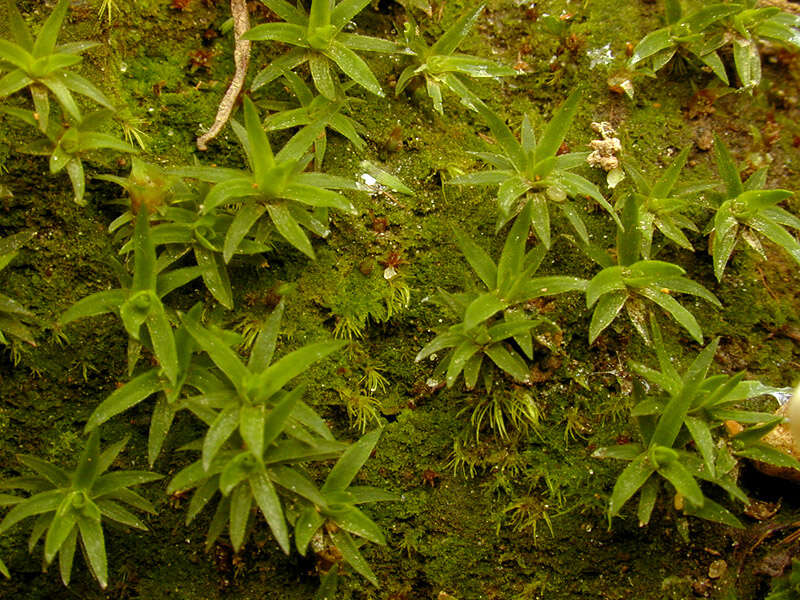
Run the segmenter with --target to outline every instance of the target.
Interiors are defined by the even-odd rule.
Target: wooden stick
[[[207,150],[207,143],[217,136],[229,119],[244,83],[249,63],[251,42],[247,40],[242,40],[241,36],[250,28],[249,15],[245,0],[231,0],[231,11],[234,22],[234,32],[235,46],[234,51],[235,71],[234,76],[224,96],[219,105],[215,120],[210,129],[196,140],[196,144],[199,150],[203,151]]]

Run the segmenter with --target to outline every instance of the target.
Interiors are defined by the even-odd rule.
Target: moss
[[[381,100],[356,89],[353,113],[366,129],[367,150],[361,155],[334,134],[330,135],[325,170],[345,176],[358,176],[364,157],[401,178],[417,193],[413,197],[353,194],[360,216],[333,215],[329,239],[314,241],[318,259],[313,263],[279,240],[265,258],[235,259],[229,267],[235,285],[236,311],[209,308],[206,316],[227,326],[263,320],[281,283],[291,284],[278,354],[333,334],[337,318],[352,317],[365,337],[352,349],[314,367],[306,400],[316,405],[342,439],[355,438],[336,387],[357,387],[366,367],[377,364],[390,383],[386,392],[375,391],[385,432],[359,482],[395,490],[403,499],[368,508],[387,534],[388,546],[363,548],[385,588],[376,591],[351,571],[340,581],[340,598],[435,598],[442,591],[461,599],[686,598],[708,569],[710,547],[734,563],[734,538],[724,529],[691,520],[689,544],[681,539],[668,498],[660,499],[652,525],[641,531],[630,513],[606,530],[605,503],[620,466],[591,458],[592,449],[631,436],[628,359],[651,363],[652,353],[621,319],[591,348],[585,341],[590,316],[580,295],[558,298],[542,308],[563,330],[563,342],[555,353],[538,349],[535,363],[543,375],[529,390],[542,412],[541,426],[504,440],[485,426],[478,442],[468,416],[483,396],[455,389],[435,391],[426,385],[434,363],[413,361],[416,351],[452,318],[429,300],[438,287],[454,292],[478,285],[453,242],[452,226],[459,226],[496,257],[503,239],[495,234],[495,190],[445,185],[452,174],[480,169],[481,163],[465,152],[489,149],[484,125],[449,95],[444,119],[433,113],[424,90],[394,96]],[[698,124],[687,111],[697,88],[711,84],[709,76],[692,72],[693,84],[667,73],[638,82],[634,102],[608,93],[606,78],[624,66],[625,41],[635,42],[660,22],[650,4],[599,1],[580,6],[559,0],[535,4],[539,13],[576,12],[567,31],[580,39],[576,51],[546,32],[523,5],[493,1],[463,51],[528,66],[530,73],[507,82],[480,81],[474,88],[516,128],[524,112],[531,112],[539,129],[574,85],[584,90],[584,102],[566,141],[572,150],[582,151],[592,135],[587,122],[610,119],[618,128],[625,152],[653,175],[667,166],[677,150],[694,142]],[[192,1],[189,11],[173,11],[166,0],[122,3],[111,27],[98,24],[91,3],[76,3],[67,29],[69,40],[96,36],[104,45],[90,52],[86,75],[102,70],[102,84],[149,136],[147,159],[164,164],[241,164],[242,154],[229,129],[203,155],[194,150],[194,137],[211,122],[232,70],[231,34],[205,39],[227,19],[226,4]],[[17,152],[30,132],[4,118],[0,156],[9,172],[0,181],[15,193],[0,215],[2,234],[30,228],[38,231],[34,240],[2,274],[3,288],[50,324],[75,300],[116,283],[108,261],[118,251],[105,230],[117,213],[115,186],[89,180],[90,206],[74,206],[66,177],[47,177],[47,161]],[[108,531],[113,598],[248,598],[269,593],[286,599],[312,598],[317,580],[314,559],[281,555],[262,528],[235,561],[222,543],[208,556],[201,547],[210,514],[184,527],[185,502],[163,497],[163,484],[147,490],[161,512],[148,533]],[[89,413],[125,376],[125,334],[115,318],[91,318],[66,328],[70,344],[61,346],[42,329],[37,348],[20,348],[20,364],[0,363],[0,459],[8,476],[17,472],[12,455],[22,451],[70,464]],[[717,367],[727,372],[742,370],[774,385],[789,385],[800,358],[794,338],[800,312],[797,266],[771,246],[766,266],[738,249],[721,284],[715,283],[702,237],[695,235],[696,255],[664,249],[663,257],[678,262],[725,301],[723,314],[703,302],[689,304],[708,336],[724,336]],[[740,162],[773,158],[769,186],[793,187],[800,166],[795,143],[797,64],[781,71],[767,63],[768,88],[753,100],[739,93],[718,99],[704,125],[728,137]],[[15,579],[0,583],[0,595],[24,598],[63,597],[54,568],[42,576],[38,559],[26,556],[22,532],[0,538],[0,551]],[[151,406],[147,403],[108,422],[107,439],[131,435],[124,466],[142,469]],[[591,277],[597,269],[566,240],[569,229],[556,221],[554,248],[540,271]],[[407,263],[398,268],[411,290],[411,306],[386,319],[387,284],[382,265],[390,252],[400,252]],[[181,415],[155,468],[168,475],[185,465],[188,457],[173,450],[199,435],[194,419]],[[713,157],[693,148],[687,181],[716,180]],[[605,216],[587,205],[587,220],[598,244],[610,248],[614,231]],[[391,35],[393,16],[371,10],[358,18],[358,24],[376,35]],[[447,2],[441,15],[425,22],[435,38],[471,3]],[[400,74],[401,59],[369,56],[369,62],[383,83]],[[515,531],[510,505],[525,498],[538,527]],[[105,597],[77,564],[71,594],[86,598]],[[752,578],[718,584],[716,595],[736,587],[740,598],[756,598],[761,581]],[[762,129],[772,112],[783,131],[771,147],[752,135],[750,124]],[[677,326],[665,324],[670,351],[697,348]],[[128,170],[115,156],[95,156],[88,173]],[[587,51],[611,44],[613,63],[590,69]],[[256,43],[251,75],[281,50]],[[212,51],[209,67],[192,68],[191,52]],[[33,24],[46,14],[36,3],[19,2]],[[403,146],[393,153],[385,144],[399,126]],[[175,305],[189,306],[204,294],[188,292]],[[581,173],[601,185],[603,175],[586,168]],[[454,472],[452,459],[461,455],[464,468]],[[546,367],[553,355],[561,365]],[[536,500],[550,505],[542,514]]]

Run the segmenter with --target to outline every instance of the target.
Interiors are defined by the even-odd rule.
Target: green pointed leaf
[[[73,509],[69,508],[62,514],[57,514],[54,518],[48,531],[45,540],[44,558],[46,563],[50,564],[57,553],[76,526],[76,513]],[[69,500],[65,498],[64,502],[68,503]]]
[[[311,0],[308,19],[308,27],[309,33],[315,29],[324,27],[331,24],[331,14],[334,0]]]
[[[56,6],[43,25],[36,39],[32,49],[32,54],[37,57],[41,57],[53,53],[56,43],[58,35],[70,4],[70,0],[59,0]]]
[[[792,26],[778,22],[774,20],[768,20],[761,23],[755,28],[755,33],[760,37],[766,37],[796,47],[800,47],[800,34],[794,29],[795,23],[792,23]],[[793,19],[797,15],[791,15]]]
[[[26,518],[48,512],[55,511],[59,506],[64,498],[64,491],[59,489],[45,491],[35,494],[28,498],[23,502],[15,506],[8,512],[0,525],[0,534],[5,532],[18,522]]]
[[[647,287],[638,289],[639,294],[649,299],[657,304],[672,316],[681,326],[685,328],[698,343],[702,343],[703,340],[702,331],[694,316],[671,296],[651,287]]]
[[[325,518],[318,512],[314,506],[308,506],[305,510],[301,512],[295,524],[295,538],[297,550],[301,555],[305,556],[307,547],[314,535],[325,522]]]
[[[89,98],[98,104],[107,108],[113,110],[114,106],[110,99],[98,88],[87,79],[76,73],[64,70],[58,73],[65,86],[69,89],[77,93]],[[127,144],[122,145],[119,140],[115,139],[115,142],[122,151],[131,152],[135,152],[134,148]]]
[[[100,445],[99,444],[99,433],[96,429],[91,432],[84,448],[79,458],[78,463],[72,479],[74,485],[76,489],[87,490],[91,488],[95,481],[99,472]]]
[[[651,314],[651,331],[653,343],[662,373],[671,383],[662,389],[664,389],[673,395],[679,392],[676,386],[680,386],[680,376],[673,364],[671,358],[664,345],[660,327],[655,316]]]
[[[247,447],[254,456],[261,457],[265,448],[264,431],[266,420],[266,407],[262,404],[257,405],[243,405],[240,410],[240,415],[239,432]]]
[[[369,457],[381,434],[381,430],[377,429],[361,437],[345,451],[331,470],[321,490],[323,494],[330,492],[343,491],[349,486],[357,473]]]
[[[521,145],[503,120],[487,107],[483,102],[475,103],[475,109],[481,116],[489,127],[498,143],[503,150],[506,156],[512,163],[518,172],[524,171],[527,162],[525,153]]]
[[[493,342],[498,342],[518,335],[529,331],[533,328],[541,324],[542,319],[530,319],[526,317],[516,321],[506,321],[490,326],[487,332]]]
[[[308,18],[303,11],[297,8],[285,0],[263,0],[263,3],[267,6],[282,19],[290,23],[303,26],[307,25]]]
[[[519,299],[530,300],[534,298],[555,295],[575,291],[582,292],[587,289],[588,282],[582,279],[566,276],[544,276],[531,278],[518,292],[515,296],[515,299]]]
[[[700,384],[704,379],[719,345],[719,338],[717,338],[700,352],[686,372],[683,379],[684,383],[682,389],[678,394],[671,397],[660,418],[652,437],[652,443],[671,448],[683,425],[688,411],[692,404]]]
[[[156,262],[156,251],[150,233],[148,212],[143,206],[137,214],[133,241],[134,245],[134,256],[135,260],[132,291],[155,290],[157,273],[155,268]]]
[[[704,497],[700,488],[697,482],[688,469],[676,460],[659,467],[658,472],[673,485],[676,491],[695,506],[702,507],[704,503]]]
[[[687,428],[691,434],[697,448],[703,457],[707,469],[713,478],[715,475],[715,456],[716,458],[714,438],[708,425],[704,420],[695,417],[687,416],[684,422]]]
[[[103,531],[99,521],[79,515],[77,520],[83,547],[85,550],[89,565],[93,575],[104,590],[107,586],[107,559],[105,547]]]
[[[737,517],[733,515],[730,511],[712,500],[705,497],[702,507],[688,506],[684,508],[684,513],[732,527],[740,529],[745,529],[745,527]]]
[[[484,352],[501,370],[507,373],[518,381],[523,382],[529,379],[529,371],[527,366],[522,358],[515,351],[507,349],[502,343],[496,343],[487,346]]]
[[[652,32],[646,35],[637,45],[634,49],[628,64],[633,66],[657,53],[672,47],[676,44],[672,40],[671,29],[667,27]]]
[[[645,452],[636,457],[632,461],[623,471],[618,477],[615,483],[609,503],[609,517],[617,516],[624,505],[647,481],[656,470],[650,463]]]
[[[240,411],[239,406],[234,405],[222,411],[209,428],[203,440],[202,453],[202,466],[205,471],[209,471],[212,461],[218,452],[233,433],[237,430],[240,420]]]
[[[251,376],[250,372],[242,363],[238,355],[230,347],[228,343],[214,332],[203,327],[188,314],[181,317],[183,325],[201,349],[205,351],[216,365],[234,385],[241,395],[245,393],[244,382]]]
[[[654,185],[652,189],[652,196],[667,198],[673,189],[682,169],[686,162],[692,146],[688,146],[684,148]]]
[[[289,184],[283,191],[282,197],[286,198],[314,207],[328,207],[352,214],[356,212],[351,202],[341,195],[335,192],[318,187],[308,185],[296,184]]]
[[[761,79],[761,67],[760,56],[757,45],[755,40],[742,38],[737,38],[732,41],[734,60],[736,70],[742,85],[745,89],[749,89],[753,88],[759,84]]]
[[[219,476],[214,476],[207,480],[197,488],[191,499],[187,512],[186,525],[190,524],[194,518],[208,503],[214,495],[218,492],[219,484]]]
[[[624,305],[628,298],[628,292],[616,290],[603,295],[597,303],[592,316],[589,329],[589,343],[592,344],[599,335],[616,317]]]
[[[264,430],[264,445],[268,446],[274,442],[284,430],[298,403],[304,392],[304,387],[300,386],[288,393],[269,413],[267,417],[266,426]]]
[[[704,64],[711,69],[714,74],[725,84],[729,86],[729,79],[723,62],[718,52],[717,51],[713,51],[698,57]]]
[[[324,358],[343,347],[347,342],[337,340],[310,344],[288,354],[270,366],[259,375],[255,386],[263,400],[267,400],[284,387],[288,382],[308,369],[314,363]]]
[[[731,209],[730,203],[726,201],[718,210],[714,219],[714,237],[712,248],[715,275],[718,281],[721,280],[723,272],[737,242],[738,222]]]
[[[290,551],[289,535],[280,500],[271,482],[265,473],[260,472],[250,477],[249,482],[253,496],[281,549],[288,555]]]
[[[495,289],[497,285],[497,268],[489,255],[484,250],[458,229],[453,230],[457,245],[468,262],[483,283],[491,290]]]
[[[237,212],[228,228],[224,242],[223,259],[226,264],[230,262],[231,259],[238,249],[242,241],[265,212],[268,209],[260,203],[250,201],[245,203]]]
[[[162,389],[162,383],[156,369],[150,369],[117,389],[95,409],[86,424],[84,431],[88,432],[101,425],[114,416],[134,406]]]
[[[37,79],[37,81],[49,89],[53,94],[64,110],[74,119],[79,122],[83,119],[78,106],[68,88],[61,80],[53,75],[46,77]]]
[[[539,193],[530,194],[530,200],[527,206],[530,206],[530,218],[531,224],[536,235],[547,250],[551,246],[550,223],[550,218],[548,200],[545,194]]]
[[[486,4],[481,4],[472,10],[464,14],[450,27],[437,40],[430,49],[431,55],[451,55],[468,34],[476,22]]]
[[[765,217],[756,217],[749,220],[749,225],[754,229],[782,248],[791,255],[796,262],[800,263],[800,245],[792,234],[776,223]]]
[[[375,76],[368,66],[356,53],[340,42],[333,41],[325,53],[328,57],[336,63],[344,73],[354,81],[369,91],[379,96],[385,96]]]
[[[97,505],[102,515],[123,525],[137,529],[147,531],[148,529],[144,522],[129,511],[116,503],[106,499],[97,501]]]
[[[445,56],[439,55],[429,56],[427,60],[427,66],[429,71],[437,75],[448,72],[453,73],[458,73],[478,78],[512,76],[518,74],[513,68],[497,63],[491,60],[468,55],[456,54],[457,55]]]
[[[307,476],[292,468],[283,466],[269,468],[269,473],[272,481],[285,489],[286,491],[306,499],[321,509],[327,508],[327,503],[317,487]]]
[[[369,4],[369,0],[342,0],[331,10],[329,21],[338,31],[343,28],[359,13]]]
[[[623,268],[619,266],[605,268],[591,279],[586,288],[586,300],[587,308],[591,308],[601,297],[615,291],[625,291],[626,287],[622,276]]]
[[[264,322],[251,351],[247,366],[253,373],[258,373],[267,368],[272,360],[280,327],[280,323],[285,309],[285,302],[282,298],[278,305]]]
[[[531,203],[529,202],[515,221],[507,236],[497,267],[497,285],[500,296],[505,297],[512,286],[523,271],[523,264],[526,252],[526,246],[531,218]],[[466,330],[471,328],[465,325]]]
[[[231,543],[235,552],[240,550],[244,542],[246,533],[246,529],[249,518],[252,505],[253,497],[250,489],[244,485],[240,485],[234,489],[231,495],[230,508],[230,535]]]
[[[360,574],[377,587],[379,587],[378,580],[361,554],[350,536],[348,532],[341,530],[330,534],[334,543],[339,550],[346,561]]]
[[[245,96],[244,103],[245,123],[251,156],[250,157],[253,169],[255,181],[263,186],[266,182],[265,178],[267,173],[271,171],[275,165],[274,157],[268,140],[260,121],[257,110],[255,106],[249,97]]]
[[[41,477],[47,480],[54,487],[68,487],[70,482],[70,478],[68,473],[62,469],[52,464],[37,457],[29,455],[19,454],[17,458],[19,462],[36,472]]]
[[[481,353],[476,353],[467,361],[463,368],[465,385],[468,390],[474,389],[478,378],[484,355]]]
[[[640,527],[648,524],[656,501],[659,487],[658,481],[654,478],[649,478],[641,488],[639,503],[637,514]]]
[[[218,504],[214,515],[209,526],[206,538],[206,551],[208,552],[213,546],[217,539],[221,536],[226,524],[229,520],[230,508],[230,497],[223,497]]]
[[[15,1],[9,1],[4,4],[7,8],[8,24],[8,31],[13,35],[15,40],[21,47],[30,52],[33,48],[34,44],[34,39],[30,32],[24,19],[17,8]]]
[[[225,264],[224,258],[217,253],[210,250],[196,243],[193,247],[196,262],[202,269],[202,278],[207,289],[222,306],[229,310],[233,310],[233,298],[230,280]]]
[[[738,456],[743,457],[762,462],[779,467],[800,470],[800,462],[796,458],[777,449],[767,444],[760,443],[756,443],[734,452]]]
[[[554,157],[562,143],[571,124],[577,112],[581,97],[579,92],[575,90],[568,97],[560,107],[554,114],[541,136],[535,150],[535,161],[538,162],[550,157]]]
[[[26,87],[33,83],[33,80],[28,77],[23,71],[18,69],[9,72],[0,79],[0,98],[4,98]]]
[[[251,90],[255,91],[261,87],[282,76],[285,72],[293,69],[307,61],[313,54],[308,52],[306,48],[296,47],[271,62],[268,67],[262,70],[255,76],[251,85]],[[256,37],[258,28],[265,26],[261,25],[249,30],[241,39],[259,39]]]
[[[148,440],[148,461],[151,468],[157,459],[172,423],[176,412],[174,408],[167,400],[165,395],[161,394],[158,398],[155,405],[151,419]]]
[[[154,515],[156,512],[153,506],[144,498],[131,490],[122,488],[109,494],[108,498],[118,500],[136,508]]]
[[[155,355],[166,376],[172,385],[177,384],[178,372],[178,359],[173,330],[162,304],[158,301],[154,301],[146,318],[145,323],[149,332]]]
[[[720,308],[723,306],[717,297],[704,287],[698,283],[683,277],[675,277],[673,278],[661,278],[654,282],[654,285],[660,286],[666,289],[671,293],[683,293],[693,295],[702,298]]]
[[[207,195],[204,202],[201,207],[201,211],[204,215],[216,208],[239,198],[246,198],[258,195],[255,185],[255,181],[250,177],[244,177],[240,178],[232,178],[221,181],[214,186]]]
[[[499,299],[494,293],[486,293],[479,296],[467,306],[464,316],[464,330],[468,331],[485,321],[498,312],[505,309],[508,305],[507,301]]]
[[[385,537],[379,527],[360,510],[353,506],[346,506],[348,507],[331,510],[332,517],[335,523],[344,530],[378,544],[385,545],[386,543]]]
[[[285,204],[267,205],[267,207],[270,217],[278,232],[282,236],[292,245],[310,258],[315,259],[313,250],[307,236],[302,230],[296,220],[292,215]]]
[[[417,362],[443,349],[453,347],[459,345],[464,339],[463,334],[453,333],[444,333],[437,336],[430,342],[422,348],[416,356],[415,361]]]
[[[59,568],[61,579],[65,586],[69,585],[78,532],[77,528],[73,528],[73,530],[62,545],[59,554]]]
[[[515,174],[509,171],[501,170],[490,170],[488,171],[481,171],[457,176],[444,182],[449,185],[499,185],[511,177],[515,177]]]
[[[726,187],[726,191],[728,198],[734,198],[740,195],[744,191],[739,172],[727,147],[718,136],[714,135],[714,150],[718,171]]]

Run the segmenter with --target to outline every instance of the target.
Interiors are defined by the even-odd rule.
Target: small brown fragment
[[[760,521],[763,521],[772,518],[779,510],[781,505],[780,501],[772,503],[764,501],[754,500],[744,509],[744,513],[750,517]]]
[[[723,576],[727,570],[727,564],[725,560],[721,559],[717,559],[710,564],[708,571],[708,575],[710,579],[717,579]]]
[[[705,152],[709,151],[713,146],[713,134],[711,130],[705,127],[698,127],[696,131],[695,142],[698,149]]]

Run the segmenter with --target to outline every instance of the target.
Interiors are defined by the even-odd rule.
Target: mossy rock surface
[[[495,199],[491,189],[441,185],[454,174],[482,168],[469,151],[486,150],[488,130],[476,115],[446,95],[444,118],[435,113],[423,89],[394,95],[387,82],[397,80],[403,59],[370,54],[368,61],[388,93],[383,100],[353,88],[352,116],[364,126],[367,149],[359,154],[342,138],[329,134],[324,171],[358,179],[364,159],[399,177],[417,194],[352,194],[359,215],[332,214],[329,238],[313,240],[317,259],[313,262],[276,237],[273,251],[230,264],[236,309],[227,312],[198,284],[177,292],[169,301],[182,310],[203,299],[208,319],[228,328],[257,326],[275,305],[275,289],[290,284],[278,353],[330,337],[338,326],[352,337],[351,347],[310,369],[307,396],[341,440],[358,439],[343,399],[375,368],[388,382],[374,394],[378,409],[367,427],[384,426],[380,442],[357,482],[393,490],[401,501],[371,505],[367,510],[386,533],[388,545],[361,547],[382,585],[378,590],[345,567],[336,598],[402,600],[454,597],[460,600],[685,599],[707,591],[714,598],[762,599],[769,584],[756,568],[780,536],[766,537],[767,529],[796,521],[800,508],[795,496],[746,470],[741,481],[753,498],[783,498],[783,508],[768,524],[745,519],[748,529],[736,531],[682,516],[662,497],[648,527],[639,529],[633,509],[607,527],[606,506],[620,465],[591,458],[593,450],[633,438],[637,428],[629,421],[630,359],[653,364],[652,352],[621,319],[588,347],[589,313],[581,296],[561,296],[539,306],[562,330],[556,350],[536,347],[535,381],[526,389],[541,411],[539,426],[501,436],[485,424],[478,437],[469,419],[485,392],[438,388],[431,379],[435,361],[414,362],[415,355],[451,317],[431,299],[439,287],[452,292],[479,288],[454,242],[453,226],[468,233],[496,257],[504,239],[495,233]],[[705,72],[660,73],[658,78],[637,80],[634,101],[609,91],[608,78],[625,67],[627,46],[660,25],[660,3],[614,0],[521,2],[491,0],[461,50],[517,66],[526,73],[503,82],[480,80],[473,88],[515,128],[528,111],[538,132],[572,89],[582,90],[582,104],[565,143],[574,151],[587,149],[593,120],[615,125],[625,153],[655,177],[687,144],[693,146],[682,182],[717,180],[713,156],[695,144],[710,131],[723,138],[744,170],[770,165],[768,187],[800,190],[800,57],[765,47],[763,84],[753,93],[729,92],[699,111],[699,89],[718,93],[718,84]],[[2,273],[2,289],[42,318],[37,347],[18,345],[0,352],[0,462],[3,476],[17,475],[15,453],[29,453],[70,466],[82,444],[82,429],[93,409],[126,378],[126,331],[110,316],[68,325],[61,340],[53,323],[74,301],[117,284],[110,262],[120,248],[106,228],[120,212],[120,188],[91,176],[128,173],[129,158],[100,153],[87,160],[87,207],[75,206],[67,176],[48,176],[47,159],[18,152],[30,133],[7,116],[0,119],[0,181],[14,196],[0,200],[0,236],[30,228],[37,235]],[[143,159],[165,166],[201,164],[240,167],[244,159],[230,126],[201,154],[194,140],[212,121],[233,69],[232,33],[223,33],[230,9],[223,0],[115,0],[110,26],[95,0],[75,0],[60,41],[92,39],[101,43],[86,54],[82,73],[94,80],[147,136]],[[0,583],[2,598],[313,599],[320,579],[314,558],[282,554],[259,515],[247,546],[236,556],[224,542],[204,553],[207,513],[188,527],[183,524],[187,498],[165,496],[166,483],[155,483],[144,491],[160,510],[145,533],[107,529],[111,587],[102,593],[78,557],[69,591],[61,586],[55,565],[42,574],[40,547],[29,556],[21,527],[0,538],[0,553],[14,577]],[[780,249],[767,244],[768,263],[739,248],[719,284],[715,279],[704,237],[697,235],[694,254],[666,246],[661,257],[678,263],[723,301],[724,310],[690,302],[707,338],[723,337],[715,368],[783,387],[797,383],[800,361],[800,270]],[[132,436],[118,467],[144,469],[151,404],[145,403],[103,425],[103,440]],[[554,221],[554,245],[540,273],[591,277],[596,267],[568,242],[569,228]],[[199,435],[198,422],[181,414],[154,469],[169,478],[191,460],[177,448]],[[395,2],[375,1],[355,20],[360,32],[392,38],[404,12]],[[419,14],[424,28],[435,37],[475,1],[435,2],[432,18]],[[396,269],[411,292],[411,303],[388,315],[393,289],[383,270],[399,257]],[[584,215],[595,242],[612,247],[614,226],[600,208]],[[691,356],[699,347],[685,332],[663,318],[669,350]],[[567,38],[545,32],[539,21],[544,14],[570,15]],[[17,2],[33,27],[41,23],[53,2]],[[254,43],[250,75],[285,49]],[[708,581],[708,566],[721,557],[730,565],[723,578]],[[277,82],[252,95],[257,103],[282,92]],[[250,2],[254,24],[271,16],[265,6]],[[603,174],[585,167],[579,172],[605,189]],[[522,392],[510,379],[498,382],[509,394]],[[28,100],[20,93],[6,101],[21,106]],[[793,198],[786,208],[800,213],[800,199]],[[7,19],[0,6],[0,35]],[[287,137],[271,135],[275,148]]]

